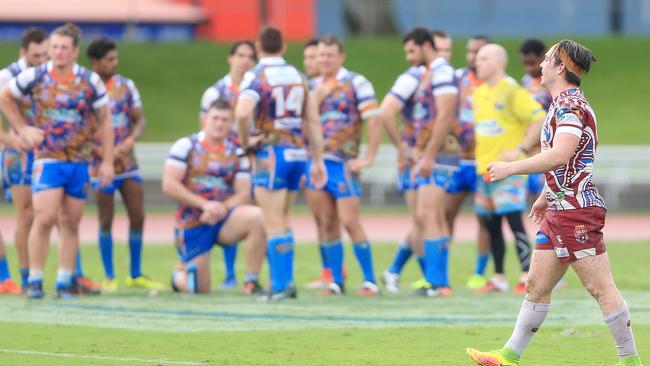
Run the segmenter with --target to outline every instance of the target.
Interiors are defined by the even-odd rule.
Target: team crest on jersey
[[[586,225],[576,225],[574,229],[574,234],[577,242],[583,244],[587,242],[589,238],[588,236],[588,232],[585,226]]]

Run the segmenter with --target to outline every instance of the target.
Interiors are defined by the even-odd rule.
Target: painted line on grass
[[[111,361],[130,362],[149,363],[161,365],[178,365],[195,366],[207,364],[207,361],[184,361],[160,359],[146,359],[130,357],[119,357],[105,356],[89,355],[65,353],[58,353],[37,351],[25,350],[0,349],[0,353],[6,353],[26,355],[31,355],[77,359],[87,359]]]
[[[275,321],[279,320],[298,321],[327,321],[361,323],[388,323],[399,324],[403,323],[412,324],[452,324],[457,323],[470,324],[500,322],[513,322],[513,317],[490,318],[453,316],[417,317],[400,317],[396,318],[378,317],[369,317],[334,315],[299,315],[268,313],[244,313],[221,311],[168,310],[131,307],[112,306],[84,304],[48,304],[47,306],[113,313],[138,313],[160,315],[168,315],[186,317],[196,317],[225,318],[237,320],[271,320]],[[565,321],[570,319],[567,317],[559,316],[549,317],[549,320],[560,321]]]

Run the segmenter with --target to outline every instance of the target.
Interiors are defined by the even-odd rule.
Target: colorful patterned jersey
[[[226,75],[214,84],[206,89],[202,96],[200,106],[201,115],[207,112],[211,104],[220,99],[222,99],[229,102],[234,111],[237,99],[240,93],[240,86],[246,84],[250,83],[251,80],[242,80],[240,85],[233,84],[232,78],[228,75]],[[253,74],[246,74],[249,79]]]
[[[265,143],[283,147],[301,148],[307,146],[303,131],[303,118],[307,93],[307,80],[296,68],[289,64],[282,57],[263,57],[259,62],[245,77],[245,81],[241,86],[242,91],[239,98],[251,98],[257,101],[255,124],[255,132],[266,135]]]
[[[605,207],[605,203],[592,181],[592,173],[598,140],[597,133],[597,124],[595,114],[580,89],[569,89],[559,94],[553,102],[544,122],[540,137],[542,151],[552,148],[557,134],[568,133],[581,138],[578,147],[566,165],[545,173],[546,185],[546,192],[550,210],[566,210],[589,207]]]
[[[126,138],[132,134],[134,128],[133,109],[142,107],[141,97],[138,90],[133,81],[123,76],[115,74],[110,81],[105,84],[109,101],[109,108],[111,112],[115,146],[123,142]],[[114,166],[116,178],[127,173],[135,172],[138,168],[137,162],[133,149],[130,154],[123,156],[114,155]],[[98,148],[102,144],[99,139],[99,135],[95,133],[96,138],[95,143],[96,150],[93,155],[93,166],[91,170],[91,176],[96,176],[97,169],[101,162],[101,155]],[[97,125],[97,131],[99,131],[99,126]]]
[[[344,161],[358,157],[361,134],[362,120],[379,114],[378,105],[372,84],[362,75],[341,68],[336,75],[336,79],[331,81],[331,92],[320,102],[319,111],[324,137],[324,155],[327,160]],[[310,89],[314,89],[326,81],[321,76],[312,80]]]
[[[476,160],[477,171],[480,175],[486,172],[487,166],[490,162],[501,160],[501,154],[507,151],[514,150],[524,141],[526,130],[531,123],[544,118],[545,112],[539,103],[534,100],[530,93],[510,77],[506,76],[493,86],[484,83],[476,89],[473,96],[472,105],[474,113],[474,120],[476,143]]]
[[[414,109],[415,103],[414,96],[422,77],[426,71],[426,67],[422,66],[412,66],[405,72],[400,75],[390,89],[390,94],[396,97],[402,103],[403,107],[401,112],[402,118],[401,132],[402,141],[405,146],[413,148],[416,144],[416,138],[414,124]]]
[[[9,81],[28,68],[25,58],[21,58],[0,71],[0,89],[6,85]],[[20,100],[19,106],[19,110],[21,114],[25,119],[28,124],[32,124],[33,115],[33,111],[31,108],[31,101],[29,97],[25,97]]]
[[[529,74],[527,74],[522,77],[522,86],[527,89],[538,103],[543,107],[545,111],[548,111],[550,107],[553,100],[551,95],[541,84],[541,77],[533,77]]]
[[[238,156],[242,153],[240,148],[228,139],[221,146],[210,146],[205,139],[204,133],[200,132],[178,140],[172,147],[165,163],[185,169],[185,175],[182,182],[190,191],[208,200],[223,201],[235,194],[235,180],[241,178],[250,179],[250,165],[247,158]],[[200,218],[202,212],[200,208],[191,207],[183,204],[179,204],[176,213],[176,224],[178,229],[186,229],[201,225]]]
[[[108,104],[105,86],[98,75],[77,64],[74,65],[72,74],[65,78],[57,75],[51,61],[44,64],[24,71],[10,81],[11,92],[17,98],[30,97],[34,114],[33,124],[44,131],[44,140],[37,148],[35,152],[35,159],[52,159],[61,161],[82,162],[89,162],[91,158],[92,140],[92,133],[95,120],[92,116],[93,112]]]
[[[453,67],[442,57],[437,57],[429,66],[422,78],[414,96],[415,104],[413,110],[414,124],[416,139],[416,153],[418,157],[424,152],[432,134],[433,128],[437,115],[436,106],[436,97],[445,94],[458,95],[458,85]],[[457,126],[454,125],[448,136],[445,139],[441,152],[446,154],[457,155],[460,153],[459,143],[456,134]]]
[[[474,72],[470,68],[467,67],[455,70],[459,85],[459,120],[458,133],[461,146],[461,158],[467,160],[474,160],[475,156],[475,148],[476,144],[474,128],[474,113],[472,107],[472,99],[475,89],[482,84],[482,81],[478,80]]]

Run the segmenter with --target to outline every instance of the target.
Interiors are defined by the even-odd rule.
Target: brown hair
[[[343,53],[344,51],[343,43],[339,38],[334,35],[330,34],[322,36],[319,40],[319,44],[323,44],[327,46],[329,46],[336,45],[338,49],[339,53]]]
[[[74,46],[77,47],[79,44],[81,33],[80,28],[73,23],[69,22],[55,29],[51,34],[56,34],[62,36],[66,36],[72,38]]]
[[[589,72],[592,63],[597,61],[589,49],[582,45],[574,41],[564,39],[553,46],[553,51],[552,55],[555,65],[564,64],[565,68],[565,80],[572,85],[580,86],[581,78],[584,74]]]
[[[28,27],[23,33],[21,39],[21,46],[23,49],[27,49],[31,43],[41,44],[43,42],[47,39],[47,34],[42,28],[38,27]]]
[[[283,39],[280,30],[274,27],[266,27],[261,30],[258,38],[263,51],[270,54],[275,54],[279,53],[282,49],[283,43]]]

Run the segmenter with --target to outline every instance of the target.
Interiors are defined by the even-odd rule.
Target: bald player
[[[504,275],[504,265],[505,243],[501,224],[504,217],[507,221],[516,239],[517,254],[521,265],[521,277],[515,291],[524,294],[526,277],[530,264],[531,248],[523,223],[522,214],[526,207],[526,197],[525,176],[513,176],[498,182],[492,182],[484,179],[488,163],[498,160],[513,161],[523,158],[537,143],[542,122],[546,114],[541,105],[532,97],[528,91],[505,73],[508,59],[506,50],[502,46],[495,44],[487,44],[479,50],[476,61],[477,75],[484,83],[474,91],[472,102],[476,140],[476,180],[475,209],[490,235],[490,243],[495,269],[495,274],[486,285],[477,291],[482,292],[506,292],[510,287]]]

